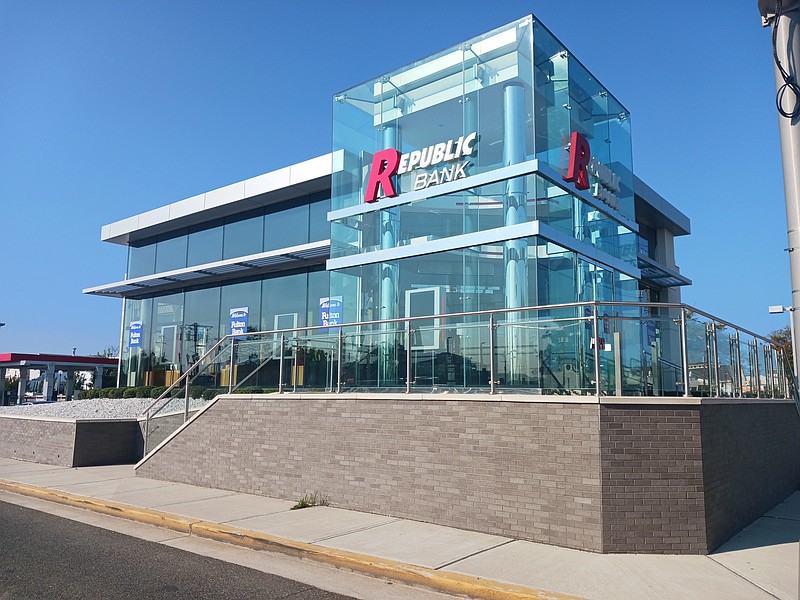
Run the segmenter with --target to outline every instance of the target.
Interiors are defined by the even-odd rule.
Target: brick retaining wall
[[[737,400],[718,404],[693,399],[645,404],[581,402],[429,398],[386,399],[347,396],[307,397],[275,396],[224,396],[136,469],[142,476],[295,500],[314,490],[327,495],[334,506],[412,519],[488,533],[601,552],[707,553],[800,486],[800,420],[792,403]]]
[[[35,418],[24,418],[0,415],[0,457],[11,458],[27,461],[69,467],[94,466],[116,464],[133,464],[143,455],[142,435],[137,420],[96,421]]]
[[[601,550],[598,405],[455,401],[404,401],[369,399],[304,400],[288,397],[239,397],[224,397],[136,471],[143,476],[291,499],[318,490],[327,495],[335,506],[407,518],[490,533],[597,551]]]

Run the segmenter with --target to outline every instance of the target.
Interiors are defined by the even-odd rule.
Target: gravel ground
[[[70,402],[44,403],[29,405],[12,406],[0,407],[0,415],[7,414],[19,416],[28,416],[49,417],[67,419],[118,419],[135,418],[141,416],[144,410],[154,401],[150,398],[143,399],[137,398],[130,399],[90,399],[74,400]],[[190,409],[194,410],[204,405],[206,401],[198,399],[190,401]],[[166,412],[170,410],[179,410],[183,408],[182,399],[175,402]]]

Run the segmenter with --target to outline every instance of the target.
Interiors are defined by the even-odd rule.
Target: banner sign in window
[[[129,329],[129,347],[132,348],[137,347],[141,347],[142,321],[131,321]]]
[[[340,325],[342,322],[343,296],[338,296],[336,297],[330,297],[320,298],[320,324],[326,327]]]
[[[231,335],[239,335],[247,333],[248,327],[249,311],[249,307],[242,307],[230,309],[230,331]]]

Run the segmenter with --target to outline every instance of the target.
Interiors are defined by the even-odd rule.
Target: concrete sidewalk
[[[0,458],[0,489],[20,493],[182,531],[203,537],[296,555],[447,592],[497,598],[528,597],[554,598],[560,595],[597,599],[653,598],[798,599],[798,565],[800,529],[800,492],[796,493],[709,556],[601,555],[372,514],[327,507],[290,511],[293,502],[136,477],[132,466],[65,468]]]

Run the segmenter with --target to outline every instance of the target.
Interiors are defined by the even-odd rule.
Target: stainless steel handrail
[[[681,303],[584,301],[571,303],[563,303],[515,308],[497,309],[364,321],[334,325],[325,325],[278,329],[234,335],[228,334],[222,338],[144,410],[147,422],[167,406],[168,402],[151,412],[158,403],[168,398],[172,401],[171,393],[180,386],[186,384],[194,371],[227,341],[234,345],[236,340],[245,337],[249,340],[269,335],[283,339],[322,330],[331,331],[332,341],[338,346],[337,355],[338,360],[336,390],[341,391],[341,364],[342,342],[345,338],[366,335],[408,334],[408,330],[415,322],[436,319],[440,322],[429,329],[435,330],[450,327],[440,321],[479,316],[487,316],[487,322],[469,324],[479,327],[488,325],[492,332],[495,328],[522,324],[498,322],[497,317],[506,314],[588,307],[592,308],[591,314],[580,314],[574,317],[556,319],[563,320],[593,321],[594,338],[599,336],[597,324],[601,319],[620,320],[636,320],[649,318],[624,315],[601,315],[599,310],[603,307],[669,309],[681,310],[681,349],[683,362],[685,394],[689,395],[688,382],[686,331],[685,322],[692,315],[699,315],[717,324],[730,327],[738,333],[743,333],[781,352],[780,348],[767,338],[690,305]],[[346,329],[355,329],[392,323],[403,324],[394,331],[345,332]],[[490,353],[490,393],[494,393],[496,381],[493,353]],[[595,344],[595,385],[599,391],[600,385],[598,369],[599,365],[597,344]],[[284,391],[279,382],[279,391]],[[650,315],[655,319],[661,315]],[[267,361],[274,359],[274,354]],[[424,326],[417,329],[428,329]],[[760,379],[760,372],[756,376]]]

